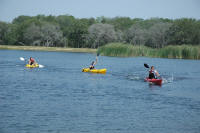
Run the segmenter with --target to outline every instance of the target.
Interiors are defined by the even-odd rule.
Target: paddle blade
[[[20,57],[21,62],[22,61],[24,61],[26,60],[22,57]]]
[[[101,53],[97,53],[97,56],[101,55],[99,54]]]
[[[40,64],[39,63],[39,68],[43,68],[45,66]]]
[[[147,65],[145,62],[144,67],[149,68],[148,63]]]

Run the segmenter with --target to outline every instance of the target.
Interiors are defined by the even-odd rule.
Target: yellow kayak
[[[91,69],[91,70],[88,68],[84,68],[83,67],[82,72],[87,72],[98,73],[105,74],[107,70],[108,69]]]
[[[34,68],[39,67],[39,64],[35,64],[31,65],[30,64],[26,64],[26,67],[29,68]]]

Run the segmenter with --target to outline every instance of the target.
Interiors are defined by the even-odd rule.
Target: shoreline
[[[5,45],[0,45],[0,50],[20,50],[35,51],[45,51],[60,52],[70,52],[85,53],[96,53],[97,51],[97,49],[83,48],[73,48],[57,47],[51,47],[35,46],[21,46]]]
[[[200,60],[200,47],[198,46],[188,46],[184,45],[180,46],[168,46],[164,48],[160,49],[156,49],[148,48],[144,46],[134,46],[126,45],[118,43],[111,43],[98,49],[84,48],[79,48],[59,47],[54,47],[34,46],[22,46],[4,45],[0,45],[0,50],[16,50],[35,51],[41,51],[60,52],[64,52],[83,53],[95,53],[99,52],[102,56],[119,57],[142,57],[159,58],[178,59],[187,59]]]

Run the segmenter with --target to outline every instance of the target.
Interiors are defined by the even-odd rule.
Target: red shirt
[[[35,62],[35,61],[32,57],[30,60],[31,62]]]

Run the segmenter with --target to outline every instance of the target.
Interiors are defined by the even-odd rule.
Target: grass
[[[185,45],[181,45],[177,46],[177,45],[175,46],[168,46],[158,50],[157,53],[158,57],[167,58],[172,58],[187,59],[200,59],[200,46]]]
[[[134,46],[129,44],[115,43],[111,43],[109,44],[108,44],[99,48],[98,51],[101,55],[110,56],[128,57],[133,56],[141,56],[152,57],[167,58],[171,58],[188,59],[200,59],[200,46],[185,45],[181,45],[167,46],[163,48],[159,49],[154,49],[144,46]]]
[[[96,49],[82,48],[71,48],[55,47],[50,47],[34,46],[18,46],[4,45],[0,45],[0,49],[16,50],[27,50],[42,51],[55,51],[70,52],[77,52],[92,53],[96,53],[97,50]]]
[[[99,48],[98,51],[101,55],[110,56],[118,56],[122,57],[137,56],[144,56],[144,55],[147,51],[147,47],[143,46],[135,46],[127,44],[115,43],[111,43],[109,44],[108,44]]]

